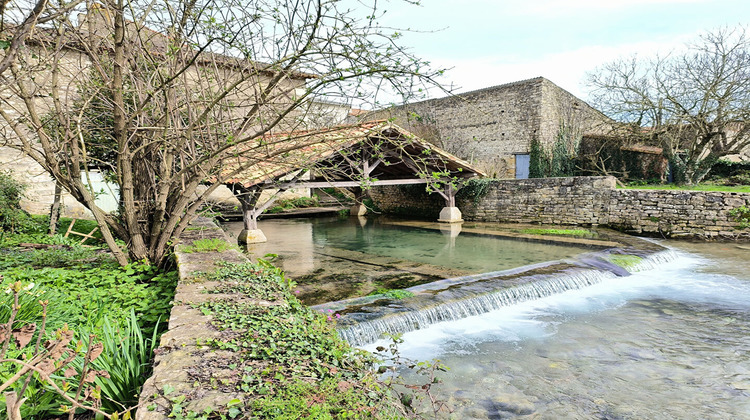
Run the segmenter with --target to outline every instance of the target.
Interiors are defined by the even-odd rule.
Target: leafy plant
[[[391,341],[388,347],[380,346],[376,348],[375,356],[380,359],[378,373],[382,375],[381,384],[393,393],[403,406],[404,414],[410,417],[420,417],[428,412],[436,418],[440,412],[450,412],[451,410],[447,403],[438,399],[432,392],[432,387],[442,383],[438,376],[438,372],[446,372],[449,368],[438,360],[426,361],[416,361],[403,357],[399,352],[398,345],[404,342],[400,335],[390,335]],[[399,374],[406,370],[411,371],[428,379],[425,383],[417,385],[405,382],[404,378]]]
[[[154,327],[150,337],[145,336],[136,316],[135,311],[131,309],[130,315],[122,325],[115,325],[106,316],[100,328],[89,328],[83,330],[89,334],[96,333],[106,350],[93,364],[96,369],[110,373],[105,377],[98,377],[95,382],[101,391],[102,409],[108,412],[121,412],[137,405],[140,390],[145,380],[149,377],[151,370],[151,361],[154,349],[158,346],[158,324]],[[75,366],[81,368],[80,361]]]
[[[733,209],[729,211],[729,215],[739,224],[738,227],[742,229],[747,229],[750,225],[750,208],[743,206]]]
[[[28,213],[21,209],[20,202],[24,195],[25,185],[13,178],[10,173],[6,173],[0,172],[0,227],[3,232],[21,232],[35,226],[31,217]]]
[[[94,369],[92,364],[101,354],[104,346],[100,343],[94,343],[94,335],[88,335],[86,346],[81,339],[74,341],[75,333],[65,325],[56,331],[53,337],[43,343],[46,331],[47,301],[39,301],[41,312],[41,325],[37,333],[37,323],[19,323],[16,317],[18,313],[18,297],[26,287],[20,282],[16,282],[11,285],[14,302],[9,318],[1,327],[2,349],[0,353],[0,367],[3,382],[0,386],[0,392],[4,392],[5,399],[4,403],[7,416],[10,420],[22,420],[23,404],[28,400],[27,391],[43,388],[58,395],[63,401],[63,405],[58,405],[61,412],[68,414],[68,419],[72,420],[77,411],[92,411],[107,418],[111,416],[98,408],[100,397],[99,391],[93,384],[98,377],[108,376],[107,372]],[[79,370],[73,363],[76,359],[80,359]],[[35,345],[27,347],[33,340],[36,335]]]
[[[166,389],[164,395],[172,404],[172,418],[235,418],[284,419],[311,418],[325,419],[338,418],[358,419],[373,418],[401,418],[406,410],[388,396],[389,392],[370,369],[375,361],[370,354],[354,349],[339,338],[335,330],[335,324],[340,315],[332,313],[320,314],[301,304],[291,291],[295,284],[286,279],[280,269],[261,259],[258,263],[226,264],[205,278],[221,283],[216,292],[240,295],[240,299],[210,301],[196,306],[206,315],[210,315],[215,328],[220,331],[220,335],[204,343],[216,348],[232,351],[237,357],[229,368],[240,374],[218,381],[211,374],[204,377],[196,376],[196,387],[222,388],[238,394],[237,400],[230,406],[218,407],[199,413],[187,411],[186,395],[174,395]],[[274,304],[258,305],[257,300],[274,301]]]
[[[487,195],[497,181],[496,179],[488,178],[473,178],[468,180],[457,194],[457,197],[462,198],[471,198],[474,204],[477,204],[481,198]]]

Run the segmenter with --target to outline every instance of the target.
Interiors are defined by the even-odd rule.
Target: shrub
[[[10,232],[22,232],[36,225],[29,214],[20,208],[20,201],[24,195],[25,185],[13,178],[10,173],[0,173],[0,227],[3,231]]]

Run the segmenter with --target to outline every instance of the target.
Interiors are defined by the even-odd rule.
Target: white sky
[[[409,47],[414,54],[429,61],[437,68],[450,68],[442,83],[455,86],[454,94],[535,77],[542,76],[583,99],[587,98],[585,83],[586,72],[595,70],[598,66],[621,56],[652,56],[657,52],[665,52],[682,47],[703,32],[725,26],[747,25],[750,21],[750,0],[421,0],[421,5],[416,6],[395,0],[380,0],[379,6],[387,11],[381,22],[400,29],[411,29],[418,32],[406,32],[400,43]]]

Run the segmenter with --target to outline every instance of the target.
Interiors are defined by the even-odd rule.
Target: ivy
[[[458,191],[457,198],[470,199],[472,200],[474,204],[478,204],[479,200],[488,194],[494,184],[498,181],[492,178],[474,178],[467,181],[461,190]]]

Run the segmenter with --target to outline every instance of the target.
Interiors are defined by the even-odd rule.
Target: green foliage
[[[207,280],[220,282],[219,286],[210,293],[242,293],[252,298],[276,301],[288,295],[289,284],[282,271],[266,260],[261,259],[256,263],[231,264],[222,262],[219,269],[207,276]]]
[[[550,159],[550,169],[549,173],[551,177],[567,177],[575,175],[576,167],[576,152],[565,138],[560,134],[554,144]]]
[[[577,152],[576,147],[578,143],[575,139],[571,139],[562,125],[550,152],[548,152],[535,136],[530,143],[530,149],[529,178],[556,177],[567,177],[576,175],[576,159]]]
[[[139,393],[145,379],[149,377],[151,372],[151,361],[154,349],[158,346],[158,324],[154,327],[150,337],[145,336],[133,309],[128,316],[120,325],[113,323],[105,316],[101,326],[97,328],[84,328],[82,336],[94,334],[103,345],[105,350],[98,359],[93,362],[94,369],[104,370],[109,373],[108,377],[98,377],[95,384],[100,387],[101,391],[103,409],[108,412],[117,412],[138,405]],[[78,359],[76,365],[80,370],[82,366],[82,360]],[[169,314],[163,314],[166,319]]]
[[[739,223],[738,227],[742,229],[746,229],[750,227],[750,208],[743,206],[730,210],[729,213],[732,219]]]
[[[529,165],[529,178],[544,178],[549,172],[549,161],[542,145],[538,138],[535,135],[530,142]]]
[[[0,228],[4,232],[10,232],[15,233],[24,232],[35,227],[35,223],[29,214],[20,208],[20,201],[24,196],[25,185],[13,178],[10,173],[4,173],[0,172]]]
[[[285,278],[282,272],[267,261],[260,260],[256,263],[226,264],[216,272],[207,276],[209,280],[220,282],[218,293],[242,293],[243,300],[218,300],[197,305],[203,313],[212,317],[214,326],[223,334],[207,343],[215,348],[234,351],[241,359],[230,368],[242,374],[233,381],[214,384],[209,377],[207,386],[233,387],[240,394],[232,406],[218,407],[203,413],[185,412],[185,396],[167,396],[172,402],[172,416],[176,418],[241,418],[280,419],[315,418],[322,419],[345,418],[396,418],[394,407],[367,367],[371,366],[373,359],[366,353],[353,349],[339,338],[334,328],[338,315],[334,313],[320,314],[301,304],[289,290],[296,285]],[[259,299],[280,302],[274,305],[257,305]]]
[[[598,235],[596,233],[585,229],[563,229],[541,228],[529,228],[520,230],[519,232],[524,234],[541,235],[556,235],[563,236],[586,237],[594,237]]]
[[[143,327],[150,333],[158,319],[168,313],[177,279],[177,272],[163,272],[153,266],[141,263],[133,263],[121,268],[108,254],[95,249],[72,245],[63,238],[44,235],[7,235],[0,244],[0,274],[4,277],[0,285],[3,289],[13,282],[35,283],[35,287],[56,298],[52,302],[65,307],[66,321],[72,325],[100,325],[105,315],[114,323],[126,322],[131,309],[135,311]],[[18,237],[37,244],[46,238],[51,238],[49,242],[63,243],[62,248],[25,251],[9,245],[18,242]],[[54,329],[60,325],[51,325]]]
[[[311,197],[300,197],[289,199],[280,199],[276,201],[276,205],[264,211],[271,214],[280,213],[284,211],[300,208],[319,207],[319,201],[317,196],[313,196]]]
[[[391,289],[379,288],[369,294],[370,295],[382,295],[382,297],[390,299],[396,299],[396,300],[408,298],[414,296],[414,293],[406,290],[400,289]]]
[[[17,321],[24,324],[42,323],[38,302],[42,300],[48,301],[46,325],[49,331],[69,325],[79,331],[78,337],[85,347],[89,334],[93,334],[104,343],[104,351],[93,365],[95,369],[109,372],[109,378],[101,376],[95,379],[103,397],[103,409],[108,412],[120,411],[137,403],[137,395],[151,368],[150,362],[159,332],[159,320],[168,317],[177,279],[177,272],[163,272],[150,265],[135,263],[121,268],[107,252],[94,248],[86,248],[60,235],[50,236],[42,234],[6,234],[0,241],[0,292],[18,280],[27,286],[18,296]],[[63,414],[59,409],[64,402],[45,385],[34,382],[23,394],[29,398],[23,405],[24,415],[30,418],[40,418]],[[0,293],[0,323],[8,321],[13,305],[12,294]],[[52,245],[47,249],[21,249],[16,246],[23,242]],[[80,370],[83,366],[83,360],[79,357],[70,364]]]
[[[182,252],[191,253],[198,252],[196,253],[209,252],[223,252],[230,249],[236,248],[228,243],[224,240],[219,238],[208,238],[204,239],[200,239],[194,240],[192,244],[181,249]]]
[[[493,184],[497,182],[497,180],[492,178],[472,178],[467,181],[461,189],[457,192],[456,197],[462,199],[471,199],[475,205],[478,203],[480,199],[487,195],[492,188]]]

